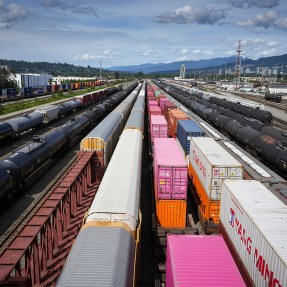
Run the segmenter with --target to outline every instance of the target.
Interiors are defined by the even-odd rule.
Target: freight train
[[[273,138],[273,137],[255,129],[248,125],[243,125],[232,117],[224,115],[215,108],[215,106],[208,108],[206,101],[198,99],[198,97],[192,98],[190,93],[186,94],[183,90],[181,93],[169,86],[162,82],[159,86],[167,88],[167,90],[173,97],[186,106],[220,130],[242,145],[244,148],[248,147],[251,152],[257,157],[277,170],[282,176],[286,178],[287,170],[287,154],[286,143],[284,139],[286,137],[282,132],[270,127],[262,127],[261,130],[270,131],[276,137],[279,133],[281,137],[280,143],[278,138]],[[269,116],[263,115],[262,122]],[[198,91],[194,94],[197,95]]]
[[[37,97],[51,94],[51,93],[60,91],[63,92],[67,92],[70,90],[76,90],[99,86],[109,83],[109,81],[107,80],[98,80],[94,81],[80,82],[73,83],[69,83],[55,84],[38,87],[24,87],[20,89],[19,97],[18,95],[17,97],[17,92],[15,88],[12,88],[0,89],[0,101],[4,102],[9,101],[19,100],[25,98]]]
[[[180,202],[184,200],[185,176],[179,174],[179,170],[184,170],[184,161],[180,165],[178,159],[175,163],[174,157],[182,158],[189,153],[188,160],[188,178],[190,185],[188,190],[197,204],[199,217],[202,223],[212,227],[212,223],[220,227],[220,233],[224,234],[225,240],[233,255],[245,283],[240,279],[237,286],[285,286],[287,281],[286,257],[283,250],[285,245],[284,241],[287,233],[286,227],[280,228],[286,218],[286,194],[284,203],[274,195],[269,188],[272,182],[271,175],[264,171],[262,183],[258,181],[243,180],[243,165],[233,157],[233,153],[226,151],[225,144],[232,146],[232,142],[218,136],[216,140],[203,136],[201,129],[197,126],[188,128],[183,122],[190,121],[183,111],[169,110],[169,119],[164,123],[159,121],[153,122],[152,117],[156,117],[150,114],[150,129],[153,152],[153,164],[155,205],[157,226],[162,228],[168,233],[189,233],[187,221],[185,221],[186,207],[184,203]],[[183,283],[188,277],[192,282],[208,280],[209,276],[205,268],[200,278],[200,267],[205,266],[214,269],[211,256],[205,257],[206,249],[197,245],[192,250],[191,258],[187,253],[190,247],[184,240],[202,240],[202,236],[177,235],[172,253],[170,253],[169,234],[167,236],[166,286],[173,286],[174,276]],[[178,144],[168,151],[163,151],[171,139],[167,139],[166,124],[170,134]],[[157,91],[158,98],[150,97],[150,103],[155,101],[162,102],[165,95],[157,87],[153,87],[153,92]],[[233,146],[232,151],[240,155],[242,159],[248,158],[248,154],[240,152]],[[276,191],[277,195],[280,188],[286,193],[286,181],[282,181],[282,186]],[[249,159],[255,171],[259,171],[260,167]],[[182,186],[181,199],[175,189]],[[185,262],[183,270],[176,262],[180,258],[181,263]],[[158,156],[158,142],[161,142],[161,154]],[[199,249],[198,260],[193,262],[193,256],[196,256]],[[226,283],[227,278],[221,278],[221,285]],[[197,274],[192,273],[196,263]],[[182,147],[181,155],[175,151]],[[220,280],[220,276],[216,277],[211,281]],[[185,136],[180,135],[182,128]],[[155,110],[149,108],[150,113]],[[177,175],[173,170],[177,170]],[[220,260],[216,260],[219,265]],[[165,208],[160,207],[164,204]],[[235,285],[235,281],[231,283]]]
[[[47,161],[61,151],[67,149],[75,138],[82,133],[105,113],[107,112],[115,106],[129,93],[135,88],[136,84],[132,82],[127,89],[117,93],[108,99],[102,104],[96,106],[93,110],[87,111],[71,120],[64,125],[57,129],[48,133],[43,138],[38,138],[33,142],[22,148],[7,158],[0,161],[0,196],[2,203],[6,198],[10,199],[19,194],[25,189],[25,185],[30,176],[41,166]]]
[[[108,156],[105,162],[106,170],[91,206],[87,213],[82,227],[74,243],[58,280],[55,286],[70,286],[77,282],[82,286],[117,286],[127,287],[136,286],[137,276],[141,221],[140,208],[141,176],[143,129],[144,131],[145,83],[142,88],[134,104],[132,102],[126,103],[129,108],[127,113],[128,119],[117,145],[111,143],[109,152],[114,154]],[[82,149],[92,148],[92,141],[96,142],[96,139],[92,140],[90,134],[82,142]],[[102,135],[102,130],[94,130],[93,135]],[[97,155],[102,156],[99,150],[94,146]],[[118,132],[114,129],[115,136],[118,140]],[[121,114],[122,108],[118,111],[113,112]],[[86,147],[87,141],[90,141],[90,146]]]
[[[64,117],[74,111],[95,103],[100,101],[106,97],[116,92],[121,90],[122,86],[118,84],[118,86],[113,87],[100,91],[88,93],[75,97],[75,99],[64,102],[60,104],[54,105],[48,105],[27,114],[0,122],[0,144],[7,143],[11,140],[20,136],[23,132],[40,127],[42,125],[46,125],[53,121],[58,119]]]
[[[281,103],[282,99],[282,95],[278,94],[266,94],[265,96],[265,100],[267,101],[278,102],[276,103]]]

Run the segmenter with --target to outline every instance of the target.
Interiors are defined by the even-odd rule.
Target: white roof
[[[191,137],[191,141],[193,141],[199,149],[205,156],[208,160],[211,165],[216,166],[241,166],[243,165],[239,162],[229,153],[214,140],[214,139],[206,137]],[[190,154],[192,155],[192,150]],[[192,148],[192,143],[191,146]]]
[[[133,231],[135,230],[138,221],[141,174],[142,135],[140,131],[134,129],[130,130],[128,129],[123,131],[117,146],[111,159],[89,211],[86,222],[93,221],[122,221],[128,224]]]

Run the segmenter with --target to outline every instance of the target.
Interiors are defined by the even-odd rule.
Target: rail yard
[[[275,115],[262,108],[232,101],[199,89],[185,87],[171,81],[162,80],[133,82],[120,87],[105,89],[96,93],[86,93],[64,104],[35,110],[29,115],[19,115],[11,119],[3,119],[0,124],[1,143],[0,178],[1,201],[0,284],[6,286],[175,286],[177,281],[194,282],[194,286],[214,284],[218,286],[265,286],[280,287],[287,286],[286,226],[287,196],[287,132],[286,116],[280,118],[281,130],[273,125]],[[71,107],[64,112],[64,105]]]

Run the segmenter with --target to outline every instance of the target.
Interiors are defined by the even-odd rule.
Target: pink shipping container
[[[174,138],[154,138],[154,166],[153,170],[154,178],[154,184],[155,192],[157,199],[186,199],[187,193],[187,163],[185,162],[184,155],[182,151]]]
[[[160,107],[156,106],[149,106],[148,108],[149,112],[149,116],[154,115],[161,115],[161,111]]]
[[[168,127],[167,122],[164,116],[160,115],[151,115],[150,120],[150,131],[151,141],[154,142],[154,138],[167,138],[168,136]]]
[[[169,234],[167,237],[167,248],[166,271],[166,287],[177,287],[181,286],[196,287],[210,287],[214,286],[223,287],[239,287],[246,286],[234,261],[224,241],[223,237],[219,236],[197,235],[175,235]]]
[[[148,97],[154,97],[154,92],[152,91],[148,91],[147,94]]]
[[[167,98],[160,98],[159,101],[159,105],[162,111],[164,110],[164,104],[170,102]]]
[[[158,106],[158,102],[155,100],[149,100],[148,102],[148,106]]]

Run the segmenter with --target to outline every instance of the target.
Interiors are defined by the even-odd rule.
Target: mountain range
[[[178,73],[182,64],[186,65],[185,66],[186,70],[203,70],[215,68],[227,68],[234,67],[236,62],[236,56],[229,57],[215,58],[209,60],[187,61],[181,61],[169,63],[150,64],[150,63],[138,65],[124,66],[118,66],[110,67],[109,70],[112,71],[135,73],[141,72],[144,73],[164,73],[162,74],[171,73]],[[261,66],[262,67],[269,67],[269,68],[277,66],[279,68],[284,71],[286,70],[287,62],[287,54],[282,55],[262,58],[255,60],[250,59],[246,58],[241,59],[241,65],[246,67],[253,68]]]

